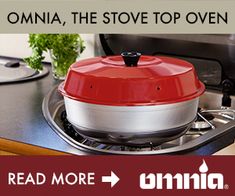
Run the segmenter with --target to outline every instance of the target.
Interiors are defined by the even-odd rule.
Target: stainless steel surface
[[[235,121],[229,121],[228,119],[224,119],[221,115],[217,114],[211,123],[217,128],[205,131],[201,131],[187,130],[186,134],[177,139],[164,143],[158,146],[140,147],[135,147],[115,145],[109,145],[102,143],[95,142],[94,140],[90,140],[83,137],[78,134],[69,126],[69,130],[66,129],[66,127],[61,119],[61,115],[65,109],[62,96],[58,92],[56,88],[49,93],[48,93],[44,100],[43,105],[43,110],[45,117],[48,121],[49,124],[55,132],[71,145],[76,148],[90,154],[126,154],[139,155],[150,154],[154,155],[161,154],[179,154],[183,153],[185,154],[190,153],[190,150],[194,150],[196,154],[207,154],[214,153],[213,148],[213,142],[215,139],[222,138],[227,141],[229,137],[229,143],[233,143],[233,136],[227,135],[229,136],[225,137],[226,132],[234,135]],[[201,144],[206,146],[208,142],[212,142],[212,146],[200,150]],[[219,145],[216,150],[223,148],[223,144]],[[208,96],[207,91],[203,96],[204,98]],[[204,104],[205,103],[201,102],[200,104],[203,108]],[[215,95],[216,98],[216,92]]]
[[[205,121],[196,121],[198,122],[193,122],[192,124],[192,128],[198,130],[202,130],[207,129],[211,127],[210,124],[209,124]]]
[[[216,109],[212,110],[214,109],[210,110],[202,111],[204,113],[209,113],[214,114],[216,113],[221,115],[226,118],[230,120],[235,120],[235,110],[229,107],[221,107],[221,109]]]

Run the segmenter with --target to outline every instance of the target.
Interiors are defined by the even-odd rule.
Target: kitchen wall
[[[28,34],[0,34],[0,56],[6,56],[23,58],[29,56],[31,53],[31,48],[30,50],[27,40],[28,42]],[[86,49],[82,54],[80,58],[82,59],[85,58],[93,57],[95,53],[94,44],[95,46],[95,35],[93,34],[81,34],[82,37],[85,41]],[[45,52],[46,59],[44,60],[49,61],[50,61],[49,55],[46,53]]]

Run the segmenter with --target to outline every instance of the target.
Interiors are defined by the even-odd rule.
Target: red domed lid
[[[174,103],[189,100],[198,97],[204,92],[205,88],[203,84],[198,79],[194,68],[191,63],[179,59],[160,56],[142,56],[138,53],[128,52],[126,53],[122,53],[122,56],[116,56],[98,57],[80,61],[73,64],[70,68],[66,78],[65,82],[60,85],[59,89],[62,94],[73,99],[85,102],[106,105],[152,105]]]

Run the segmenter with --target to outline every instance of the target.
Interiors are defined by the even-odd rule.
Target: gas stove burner
[[[215,117],[213,114],[209,113],[200,113],[200,115],[197,115],[197,117],[196,121],[204,121],[205,118],[207,121],[212,121]]]
[[[214,124],[213,126],[212,120],[215,118],[213,114],[209,113],[201,113],[201,109],[199,109],[199,110],[196,121],[194,123],[193,121],[192,128],[194,130],[199,130],[199,131],[211,129],[211,128],[214,129]]]
[[[84,153],[91,154],[112,154],[135,155],[149,155],[172,154],[200,154],[202,155],[211,154],[219,150],[232,143],[233,143],[235,135],[235,121],[223,120],[224,117],[219,114],[219,113],[212,119],[210,115],[209,116],[203,114],[202,118],[207,117],[213,124],[213,128],[206,130],[200,131],[189,128],[181,137],[165,142],[160,145],[156,146],[150,143],[149,146],[133,146],[113,145],[101,143],[95,141],[84,137],[78,133],[68,121],[66,115],[63,97],[59,94],[57,90],[58,86],[50,91],[44,99],[42,107],[44,116],[48,123],[55,132],[62,138],[71,145]],[[212,129],[214,131],[208,131]]]
[[[81,141],[86,139],[88,141],[94,143],[106,145],[112,146],[118,145],[124,147],[139,147],[143,148],[144,147],[148,147],[152,148],[158,146],[163,143],[169,141],[173,140],[178,138],[184,134],[188,131],[191,125],[191,124],[186,127],[182,127],[183,131],[181,129],[178,134],[161,137],[160,136],[156,138],[153,136],[154,137],[149,137],[149,142],[140,144],[141,143],[130,143],[126,142],[124,146],[123,143],[124,142],[119,143],[117,142],[114,144],[106,142],[100,142],[86,136],[83,136],[81,132],[80,134],[80,130],[76,130],[78,129],[74,127],[73,126],[67,119],[66,111],[62,111],[61,115],[60,115],[63,126],[65,133],[72,137],[73,138],[77,141],[81,142]]]

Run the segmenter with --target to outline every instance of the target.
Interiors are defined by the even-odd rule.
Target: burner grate
[[[110,151],[130,151],[132,152],[137,151],[141,152],[142,151],[156,151],[168,148],[170,148],[182,145],[185,143],[190,141],[204,134],[205,132],[194,131],[193,129],[189,129],[184,135],[179,138],[176,139],[162,144],[157,146],[154,146],[150,144],[149,147],[135,147],[116,145],[111,145],[97,142],[93,140],[89,139],[86,138],[81,135],[74,129],[72,125],[67,119],[65,110],[63,110],[60,114],[58,113],[59,116],[63,126],[62,130],[69,136],[76,141],[84,145],[98,149],[106,150]]]

